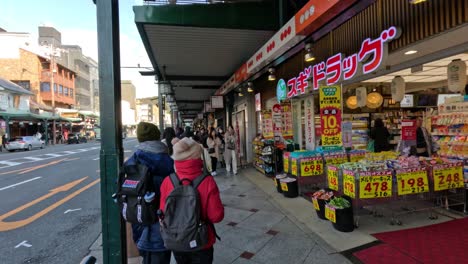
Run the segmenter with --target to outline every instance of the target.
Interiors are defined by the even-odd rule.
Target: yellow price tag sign
[[[296,158],[292,158],[291,161],[291,174],[295,176],[299,175],[298,174],[297,164],[297,160]]]
[[[392,196],[392,171],[379,171],[377,172],[361,172],[359,179],[359,197],[364,199],[369,198],[386,198]]]
[[[327,205],[325,207],[325,218],[329,220],[333,223],[336,223],[336,211],[334,207]]]
[[[342,164],[347,162],[347,158],[346,154],[340,154],[338,155],[331,155],[325,156],[325,161],[327,165],[333,164],[337,165]]]
[[[405,169],[396,170],[396,175],[398,183],[397,192],[398,190],[398,195],[416,194],[419,193],[429,192],[429,185],[427,172],[426,168],[422,167],[423,168]]]
[[[321,157],[317,157],[313,158],[302,158],[300,162],[301,176],[314,176],[323,174],[323,161]]]
[[[343,170],[343,182],[344,194],[354,199],[355,197],[356,199],[355,188],[355,180],[354,173],[353,171]]]
[[[288,173],[290,168],[289,167],[289,156],[283,156],[283,171],[287,173]]]
[[[463,164],[461,163],[454,163],[452,164],[434,165],[433,170],[434,186],[434,190],[437,191],[452,189],[460,188],[464,187]]]
[[[278,186],[277,179],[275,178],[273,178],[274,184],[276,188]]]
[[[328,183],[328,187],[333,190],[338,191],[339,187],[338,180],[339,182],[338,175],[338,168],[334,166],[327,166],[327,173]]]
[[[350,154],[350,162],[358,162],[365,158],[365,153],[362,154],[358,153],[354,153]]]
[[[283,182],[280,182],[281,190],[287,192],[288,191],[288,187],[287,183]]]
[[[315,210],[320,211],[320,209],[317,198],[312,198],[313,205],[315,209]]]

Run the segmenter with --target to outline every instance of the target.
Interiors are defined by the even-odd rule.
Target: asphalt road
[[[96,142],[76,145],[60,145],[26,152],[0,153],[0,263],[10,264],[23,263],[79,263],[83,257],[88,254],[90,245],[97,239],[101,231],[100,191],[99,170],[99,156],[100,144]],[[129,156],[137,144],[136,139],[124,139],[125,156]]]

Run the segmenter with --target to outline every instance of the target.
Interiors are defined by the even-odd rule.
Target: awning
[[[154,68],[154,72],[147,72],[141,74],[156,75],[159,80],[169,81],[174,89],[176,102],[181,115],[188,113],[200,113],[203,109],[204,101],[209,101],[211,96],[230,76],[238,68],[259,48],[270,38],[279,27],[278,14],[273,1],[264,1],[262,2],[241,2],[233,3],[178,5],[147,5],[134,7],[135,21],[146,50]]]
[[[1,78],[0,79],[0,90],[7,90],[10,92],[19,94],[34,95],[33,93],[14,83],[8,80]]]

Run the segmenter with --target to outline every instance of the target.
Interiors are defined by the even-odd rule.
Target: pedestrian
[[[216,130],[212,128],[211,127],[210,133],[207,138],[206,143],[206,144],[208,148],[208,153],[211,159],[211,174],[212,176],[216,176],[217,174],[216,170],[219,157],[219,146],[221,145],[221,141],[217,135]]]
[[[193,137],[193,134],[190,127],[188,125],[185,129],[184,133],[181,136],[181,138],[187,137],[189,138]]]
[[[374,139],[374,152],[378,153],[379,152],[386,151],[390,150],[390,146],[389,141],[390,134],[388,130],[385,126],[382,119],[381,118],[377,118],[374,122],[374,128],[371,130],[370,137],[373,141]]]
[[[432,137],[428,130],[423,126],[422,125],[423,122],[422,118],[417,118],[416,123],[417,130],[416,131],[416,155],[420,157],[430,157],[438,150],[438,146],[432,139]]]
[[[36,132],[35,137],[39,140],[41,140],[42,136],[42,135],[38,130],[37,133]]]
[[[163,139],[160,141],[163,143],[168,147],[168,151],[169,155],[172,155],[173,153],[173,148],[172,141],[175,137],[176,139],[176,134],[173,128],[172,127],[168,127],[164,130],[163,135]]]
[[[155,208],[159,207],[160,188],[164,178],[174,172],[174,163],[169,155],[167,146],[160,141],[160,132],[157,126],[153,124],[144,122],[140,122],[137,127],[136,133],[139,144],[136,151],[133,154],[125,163],[125,165],[135,165],[137,162],[147,166],[153,178],[155,194]],[[132,224],[133,238],[143,258],[143,263],[148,264],[170,264],[171,252],[164,247],[164,243],[161,236],[159,222],[149,226],[144,226],[137,224]]]
[[[230,173],[231,169],[231,164],[232,166],[232,170],[235,175],[237,175],[237,158],[236,145],[237,139],[232,125],[229,125],[228,130],[225,134],[225,152],[224,159],[225,157],[226,167],[227,173]]]
[[[224,217],[224,208],[221,201],[218,187],[213,177],[209,175],[200,183],[197,189],[199,194],[200,208],[200,216],[205,222],[212,223],[208,226],[208,239],[203,249],[192,252],[181,252],[173,251],[175,259],[178,264],[189,264],[194,263],[209,264],[213,263],[213,248],[216,238],[216,232],[213,224],[221,222]],[[188,138],[184,138],[173,145],[174,151],[173,157],[177,179],[180,179],[182,184],[187,185],[203,173],[202,149],[199,144],[192,139]],[[170,178],[168,176],[163,182],[161,188],[161,199],[160,208],[164,214],[167,198],[174,188]],[[183,234],[184,230],[179,230]],[[168,217],[166,214],[164,217]]]
[[[217,136],[219,139],[221,143],[219,146],[219,157],[218,157],[222,168],[225,168],[225,161],[224,157],[225,147],[224,132],[222,128],[220,127],[218,127],[217,130]]]
[[[5,146],[8,138],[6,133],[4,133],[1,138],[2,140],[2,146],[5,150]]]

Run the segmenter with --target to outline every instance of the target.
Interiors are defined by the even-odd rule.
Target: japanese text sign
[[[433,168],[434,186],[434,190],[437,191],[452,189],[461,188],[464,186],[463,165],[462,163],[450,163],[452,164],[434,165]]]
[[[319,89],[319,83],[324,82],[329,86],[336,84],[342,80],[351,80],[357,73],[368,74],[374,72],[380,67],[387,53],[387,48],[385,44],[390,41],[397,38],[399,33],[396,27],[391,27],[382,31],[379,37],[375,39],[368,38],[362,42],[359,52],[346,57],[340,53],[333,55],[326,60],[306,68],[295,77],[287,81],[287,85],[289,89],[287,96],[289,98],[303,94],[307,92],[308,84],[307,80],[312,79],[312,89],[315,90]]]
[[[401,131],[402,135],[401,136],[402,140],[416,140],[416,133],[417,129],[416,126],[416,121],[414,120],[402,120],[401,125]]]
[[[327,204],[326,206],[325,204],[325,218],[329,220],[333,223],[336,223],[336,211],[334,207]]]
[[[320,108],[321,132],[322,146],[338,146],[342,145],[341,122],[342,118],[341,97],[341,86],[325,86],[321,87],[319,95],[320,101]]]
[[[263,137],[266,139],[271,139],[274,137],[273,128],[273,124],[272,115],[271,111],[263,111],[262,114],[262,127]]]
[[[355,184],[355,180],[354,171],[347,170],[343,170],[343,180],[344,194],[354,199],[355,197],[356,199]]]
[[[396,174],[398,187],[398,195],[416,194],[419,193],[429,192],[429,187],[427,171],[425,167],[419,167],[412,169],[400,169],[396,170]]]
[[[301,176],[312,176],[321,175],[323,172],[323,161],[321,157],[316,157],[312,158],[302,158],[300,161],[300,166]]]
[[[361,172],[359,180],[359,197],[364,199],[371,198],[386,198],[392,196],[392,173],[389,169],[388,171],[368,172]]]
[[[291,158],[291,174],[295,176],[299,175],[298,174],[298,170],[297,163],[298,163],[296,158]]]
[[[339,187],[338,180],[338,168],[335,166],[327,166],[327,173],[328,183],[328,187],[333,190],[338,191]]]
[[[313,97],[309,96],[305,101],[305,129],[306,145],[306,149],[311,150],[315,148],[315,131],[314,110],[314,101]]]
[[[288,139],[293,137],[293,122],[291,104],[290,102],[283,102],[282,104],[281,102],[282,120],[282,134],[283,138]]]

